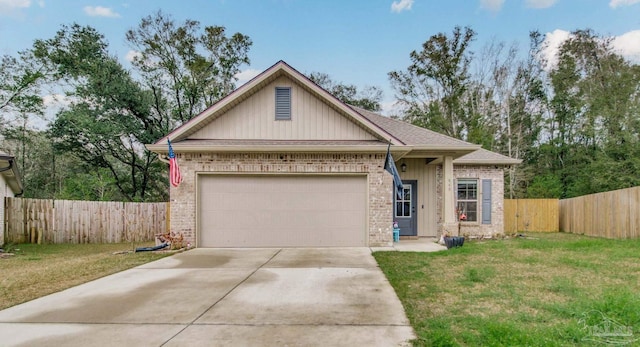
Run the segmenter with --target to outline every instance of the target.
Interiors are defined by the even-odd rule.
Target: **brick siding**
[[[482,179],[492,179],[492,193],[491,224],[481,224],[482,208],[482,192],[479,190],[478,201],[478,221],[462,223],[460,230],[460,236],[468,236],[473,238],[480,237],[491,237],[503,234],[504,230],[504,172],[502,168],[495,168],[495,166],[481,165],[454,165],[453,172],[454,179],[463,178],[471,178],[478,179],[478,189],[482,190]],[[437,191],[437,214],[438,224],[442,225],[443,221],[442,206],[442,190],[443,170],[441,165],[436,169]],[[451,232],[457,234],[457,230]]]
[[[392,242],[392,177],[384,169],[385,154],[315,154],[293,153],[183,153],[177,155],[183,180],[179,187],[170,187],[171,209],[171,231],[184,234],[186,242],[196,245],[196,190],[196,173],[256,173],[260,174],[297,173],[324,174],[366,174],[368,179],[368,246],[390,246]]]

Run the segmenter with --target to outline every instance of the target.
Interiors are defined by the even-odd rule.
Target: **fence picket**
[[[640,237],[640,187],[630,188],[566,199],[560,201],[560,209],[561,231],[600,237],[620,239],[636,238]]]
[[[529,231],[550,232],[558,231],[560,219],[559,216],[559,204],[558,199],[504,199],[504,228],[505,232],[510,234]]]
[[[115,243],[131,241],[133,237],[136,242],[151,241],[155,239],[155,234],[165,232],[167,220],[166,216],[169,203],[136,203],[54,200],[18,198],[6,198],[7,242],[23,243],[32,241],[32,229],[34,238],[32,242],[59,243]]]

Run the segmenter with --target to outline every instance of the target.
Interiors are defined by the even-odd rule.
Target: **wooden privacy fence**
[[[504,229],[505,233],[510,234],[529,231],[544,232],[555,232],[559,231],[559,199],[504,199]]]
[[[6,228],[5,241],[19,243],[107,243],[151,241],[155,239],[155,234],[167,232],[169,203],[142,203],[56,200],[13,198],[6,198],[5,209]]]
[[[569,199],[560,200],[560,230],[573,233],[609,238],[623,239],[640,237],[640,187],[625,189],[588,195]]]

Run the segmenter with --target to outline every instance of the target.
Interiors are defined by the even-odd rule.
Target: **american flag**
[[[168,143],[168,149],[169,153],[168,153],[170,168],[169,173],[171,186],[172,184],[175,188],[179,185],[182,180],[177,160],[169,139],[167,139]]]

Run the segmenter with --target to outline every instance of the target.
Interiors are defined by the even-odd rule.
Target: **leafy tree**
[[[463,28],[455,27],[451,36],[441,33],[431,36],[423,45],[422,51],[413,51],[410,55],[412,63],[406,71],[393,71],[388,74],[393,87],[397,93],[398,101],[407,107],[405,119],[413,124],[434,130],[456,138],[465,139],[468,135],[469,120],[463,110],[463,98],[468,88],[469,78],[469,70],[472,54],[468,49],[476,34],[470,27]]]
[[[60,199],[75,200],[106,201],[116,201],[124,199],[117,188],[114,178],[108,169],[85,168],[90,170],[83,170],[83,164],[78,162],[75,166],[79,169],[75,171],[66,171],[69,175],[65,179],[65,183],[61,191],[55,196]]]
[[[558,57],[558,64],[550,73],[550,79],[554,94],[550,104],[552,111],[549,121],[549,130],[551,149],[551,171],[558,175],[562,184],[562,197],[569,197],[632,186],[640,183],[634,174],[629,175],[629,171],[636,167],[638,155],[638,130],[637,123],[638,95],[640,88],[640,68],[626,61],[612,50],[610,39],[598,36],[592,30],[576,30],[561,47]],[[610,177],[605,182],[602,177]]]
[[[158,11],[155,15],[144,17],[138,27],[127,32],[126,39],[136,53],[132,63],[142,77],[143,83],[152,93],[153,113],[162,123],[164,132],[168,132],[177,126],[189,120],[214,103],[234,90],[237,79],[235,75],[240,72],[240,65],[249,64],[248,52],[253,42],[249,37],[238,32],[228,37],[223,26],[205,26],[201,31],[199,21],[187,20],[179,26],[170,16]]]
[[[2,121],[2,115],[10,112],[21,113],[40,113],[42,108],[42,99],[39,93],[39,89],[42,80],[45,76],[47,72],[44,66],[40,65],[34,60],[29,51],[20,52],[18,58],[7,55],[0,57],[0,121]]]
[[[54,38],[47,40],[37,40],[34,45],[34,55],[51,66],[56,79],[64,81],[71,88],[67,92],[73,101],[69,107],[58,114],[50,129],[55,149],[64,153],[71,153],[93,169],[105,168],[110,172],[123,198],[127,200],[156,200],[166,198],[166,185],[161,180],[163,169],[153,154],[144,149],[143,144],[151,142],[165,134],[156,118],[150,117],[152,95],[133,80],[127,71],[108,52],[104,37],[91,27],[83,27],[76,24],[69,27],[64,25]]]
[[[43,114],[43,103],[40,90],[48,72],[45,66],[41,65],[33,56],[30,51],[24,51],[19,53],[17,58],[7,55],[0,57],[0,137],[8,138],[11,143],[7,143],[4,149],[16,155],[20,164],[20,171],[25,173],[27,159],[27,151],[31,146],[28,136],[32,130],[31,123],[35,115],[38,120]]]
[[[64,26],[52,39],[35,41],[32,51],[34,57],[51,71],[51,81],[66,92],[71,104],[58,113],[49,130],[55,151],[60,155],[71,154],[82,163],[75,166],[97,179],[82,174],[66,175],[67,185],[57,191],[63,197],[128,200],[135,201],[164,200],[168,195],[165,165],[158,161],[156,155],[146,150],[144,143],[152,143],[185,121],[190,119],[233,89],[240,66],[249,61],[247,54],[251,42],[247,36],[237,33],[228,38],[223,27],[206,26],[202,33],[198,22],[188,20],[179,26],[159,11],[156,15],[144,18],[138,28],[127,33],[127,40],[138,52],[132,63],[137,70],[136,79],[108,51],[108,45],[103,36],[92,27],[76,25]],[[80,180],[86,181],[89,186],[78,190]],[[106,189],[108,184],[115,186],[118,190]]]
[[[366,87],[359,91],[355,85],[334,82],[328,74],[316,72],[312,72],[308,77],[312,81],[336,97],[344,103],[362,108],[371,111],[376,112],[381,111],[382,90],[379,87],[371,86]]]
[[[51,159],[52,151],[50,141],[43,132],[31,129],[23,125],[19,126],[15,126],[4,128],[1,146],[4,150],[11,153],[16,156],[23,186],[24,187],[23,196],[31,198],[52,198],[55,187],[54,177],[51,177],[53,163]]]

